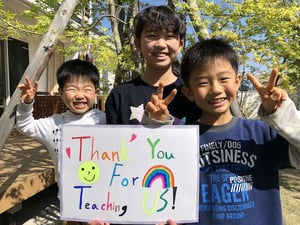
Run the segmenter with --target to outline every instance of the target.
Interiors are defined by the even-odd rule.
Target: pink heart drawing
[[[67,146],[66,151],[68,158],[70,158],[71,154],[71,149],[72,148],[68,147]]]
[[[137,136],[137,135],[133,133],[131,136],[131,138],[129,142],[131,142],[135,140]]]

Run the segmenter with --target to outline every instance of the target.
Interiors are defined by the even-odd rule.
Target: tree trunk
[[[46,33],[41,41],[39,46],[27,68],[22,76],[21,81],[25,80],[25,76],[29,76],[31,81],[39,80],[42,73],[46,67],[52,54],[54,51],[58,41],[59,36],[63,33],[79,1],[80,0],[64,0],[58,10],[47,33]],[[0,145],[0,149],[1,151],[10,133],[14,126],[15,122],[15,110],[21,94],[20,90],[17,88],[14,92],[8,105],[4,111],[0,119],[0,125],[1,123],[0,132],[0,138],[1,136]]]
[[[111,26],[112,32],[114,37],[115,45],[116,52],[118,57],[118,61],[120,60],[120,56],[122,49],[122,44],[120,35],[118,27],[119,27],[118,24],[116,17],[117,17],[116,12],[115,4],[114,0],[109,0],[109,11]],[[122,67],[119,62],[118,63],[117,70],[115,78],[114,83],[115,84],[120,82],[120,76],[118,73],[119,69],[120,71]]]
[[[199,12],[199,8],[197,4],[196,0],[185,0],[185,1],[189,6],[189,10],[188,14],[189,16],[195,31],[199,40],[209,38],[209,33],[207,29],[201,25],[202,23],[201,15]]]

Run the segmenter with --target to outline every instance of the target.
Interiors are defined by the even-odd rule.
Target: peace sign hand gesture
[[[163,98],[163,92],[164,88],[162,83],[159,83],[159,86],[156,94],[152,94],[151,99],[146,105],[145,108],[145,112],[147,113],[148,117],[158,120],[162,121],[166,121],[168,119],[169,115],[168,105],[172,102],[177,92],[176,88],[175,90],[174,88],[169,95],[164,99]]]
[[[35,97],[36,92],[38,87],[38,83],[36,80],[33,85],[28,77],[26,75],[25,79],[25,83],[19,84],[18,87],[21,91],[21,98],[24,102],[28,104],[32,103],[32,102]]]
[[[265,88],[256,78],[256,77],[251,74],[247,74],[247,78],[251,81],[255,88],[258,92],[261,98],[264,109],[267,114],[271,114],[275,112],[278,107],[280,107],[283,101],[287,100],[287,96],[286,92],[282,89],[275,87],[277,78],[279,72],[277,68],[274,68],[271,73],[268,84]]]

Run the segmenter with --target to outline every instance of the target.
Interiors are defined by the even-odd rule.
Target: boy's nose
[[[217,82],[216,84],[211,85],[210,92],[212,94],[220,93],[221,91],[221,84],[220,86]]]
[[[75,99],[83,99],[85,97],[82,95],[77,95],[76,94]]]
[[[162,38],[160,38],[156,41],[155,46],[158,47],[165,47],[166,45],[166,40]]]
[[[75,97],[78,98],[84,98],[84,93],[81,91],[77,91]]]

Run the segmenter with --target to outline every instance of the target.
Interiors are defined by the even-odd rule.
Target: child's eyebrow
[[[208,79],[209,77],[210,76],[204,73],[200,73],[202,74],[198,74],[193,76],[194,78],[194,80],[199,80],[202,79],[200,80],[204,79]]]
[[[154,32],[160,30],[158,28],[152,27],[151,28],[147,28],[146,27],[145,32]]]
[[[219,76],[230,74],[231,74],[231,71],[229,70],[223,70],[218,73],[216,74]]]

